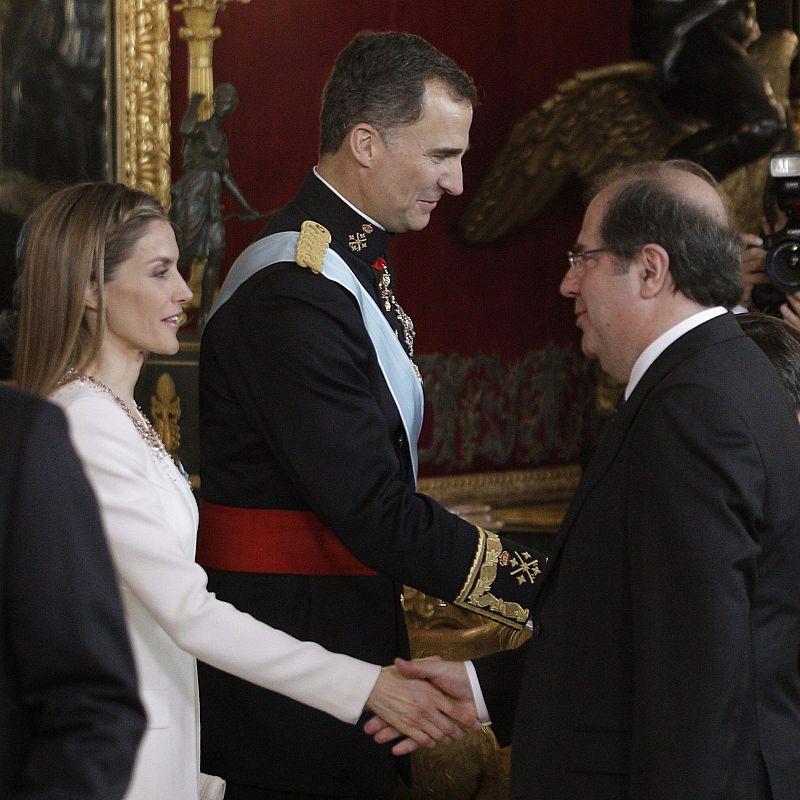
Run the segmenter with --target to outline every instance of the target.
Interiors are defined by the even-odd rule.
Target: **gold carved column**
[[[214,85],[212,60],[213,42],[222,35],[220,28],[215,25],[216,15],[231,2],[247,3],[251,0],[185,0],[172,7],[175,12],[182,13],[185,24],[179,31],[179,37],[188,43],[188,77],[187,86],[189,99],[195,93],[203,93],[206,98],[198,110],[198,115],[201,120],[209,118],[212,110],[211,101]]]

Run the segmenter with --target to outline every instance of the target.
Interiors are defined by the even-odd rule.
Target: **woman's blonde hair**
[[[15,359],[15,380],[21,388],[46,396],[56,388],[69,368],[80,371],[95,359],[102,345],[105,329],[105,283],[113,279],[121,262],[125,261],[152,220],[170,221],[161,205],[149,195],[121,184],[107,183],[84,183],[67,187],[50,196],[34,210],[23,226],[16,253],[21,265],[22,289]],[[94,333],[88,326],[85,313],[86,292],[90,286],[96,287],[97,313]]]

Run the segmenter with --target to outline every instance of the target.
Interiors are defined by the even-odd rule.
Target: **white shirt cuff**
[[[491,720],[477,676],[475,668],[471,661],[463,662],[467,672],[475,703],[478,719],[482,725],[491,725]]]

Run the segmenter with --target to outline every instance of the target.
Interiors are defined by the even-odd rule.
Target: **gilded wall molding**
[[[433,497],[445,505],[468,503],[481,503],[492,507],[551,502],[569,499],[576,488],[580,478],[581,471],[579,465],[567,465],[541,468],[472,473],[460,475],[424,478],[419,481],[418,490]]]
[[[114,48],[115,68],[116,176],[118,180],[155,195],[165,206],[169,205],[170,171],[170,45],[169,8],[167,0],[112,0],[114,4]]]

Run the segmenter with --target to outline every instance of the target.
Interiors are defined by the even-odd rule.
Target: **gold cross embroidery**
[[[533,559],[527,551],[521,554],[515,550],[514,557],[509,562],[511,566],[516,568],[511,570],[511,575],[517,575],[517,580],[520,585],[524,584],[526,580],[533,584],[536,578],[541,572],[538,559]]]
[[[358,252],[367,247],[366,236],[360,233],[358,234],[349,235],[349,247],[354,252]]]

